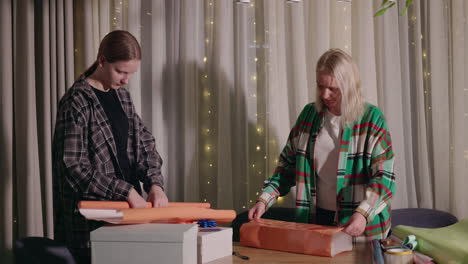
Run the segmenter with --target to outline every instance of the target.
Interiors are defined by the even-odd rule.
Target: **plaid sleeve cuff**
[[[362,214],[366,219],[367,223],[373,222],[372,221],[375,215],[375,209],[366,202],[368,201],[362,201],[359,206],[355,209],[355,212]]]
[[[144,187],[145,192],[149,193],[151,189],[152,186],[155,185],[159,186],[164,192],[163,180],[162,175],[158,175],[158,176],[155,175],[151,177],[146,178],[143,184],[143,189]]]
[[[117,181],[116,179],[116,186],[113,193],[112,194],[112,200],[118,201],[127,200],[130,191],[133,187],[133,185],[123,180],[118,179]]]
[[[366,224],[370,223],[369,222],[368,217],[368,215],[364,214],[366,213],[361,210],[363,209],[357,208],[356,208],[355,212],[356,212],[364,216],[366,220]]]
[[[266,207],[266,209],[270,208],[276,201],[276,196],[267,192],[263,192],[258,198],[257,201],[261,201],[261,202],[265,203]]]

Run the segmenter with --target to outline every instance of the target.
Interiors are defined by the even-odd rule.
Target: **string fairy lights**
[[[217,191],[213,191],[216,186],[217,165],[216,161],[217,153],[216,139],[217,135],[216,116],[216,105],[214,100],[216,97],[216,91],[213,89],[210,77],[211,66],[210,61],[210,55],[212,54],[213,36],[215,23],[214,16],[215,0],[204,0],[204,7],[205,18],[204,29],[205,36],[202,38],[204,46],[204,54],[200,56],[200,61],[199,66],[201,71],[200,76],[201,93],[200,98],[202,103],[200,105],[199,119],[201,123],[200,127],[199,148],[199,154],[201,163],[199,169],[200,197],[203,197],[203,202],[215,203],[213,195]]]

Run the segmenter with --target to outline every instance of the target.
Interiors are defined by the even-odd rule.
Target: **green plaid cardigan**
[[[385,238],[390,228],[391,200],[395,191],[395,179],[393,170],[394,156],[390,135],[383,114],[377,107],[367,103],[365,111],[360,120],[344,128],[341,140],[341,146],[337,171],[337,187],[336,194],[337,209],[336,220],[338,224],[345,224],[354,212],[359,212],[366,217],[367,223],[364,234],[368,238]],[[306,223],[316,218],[316,172],[314,162],[314,148],[316,140],[323,123],[324,111],[318,112],[313,102],[304,108],[291,131],[286,144],[279,158],[278,166],[271,178],[267,179],[262,194],[259,199],[266,201],[269,209],[275,202],[278,196],[284,196],[289,192],[291,187],[296,186],[296,221]]]

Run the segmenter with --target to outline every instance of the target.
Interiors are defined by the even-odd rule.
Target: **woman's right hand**
[[[146,201],[133,187],[129,193],[127,200],[129,203],[131,208],[147,208],[148,206]]]
[[[264,213],[266,209],[266,207],[265,203],[259,201],[249,210],[248,215],[248,219],[250,220],[255,219],[259,219]]]

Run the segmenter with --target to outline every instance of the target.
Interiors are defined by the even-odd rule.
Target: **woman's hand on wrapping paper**
[[[148,194],[147,201],[152,203],[154,208],[159,207],[167,207],[168,205],[168,199],[166,195],[160,186],[156,185],[153,185],[151,188],[150,192]]]
[[[129,193],[127,200],[130,205],[131,208],[144,208],[148,207],[146,202],[143,197],[141,197],[139,193],[133,188],[132,188]]]
[[[250,220],[255,219],[259,219],[264,213],[266,209],[266,207],[265,203],[259,201],[249,210],[248,215],[248,219]]]
[[[362,235],[365,229],[366,225],[367,222],[365,217],[361,214],[356,212],[351,217],[348,221],[348,222],[343,225],[344,229],[343,232],[344,232],[354,237]]]

